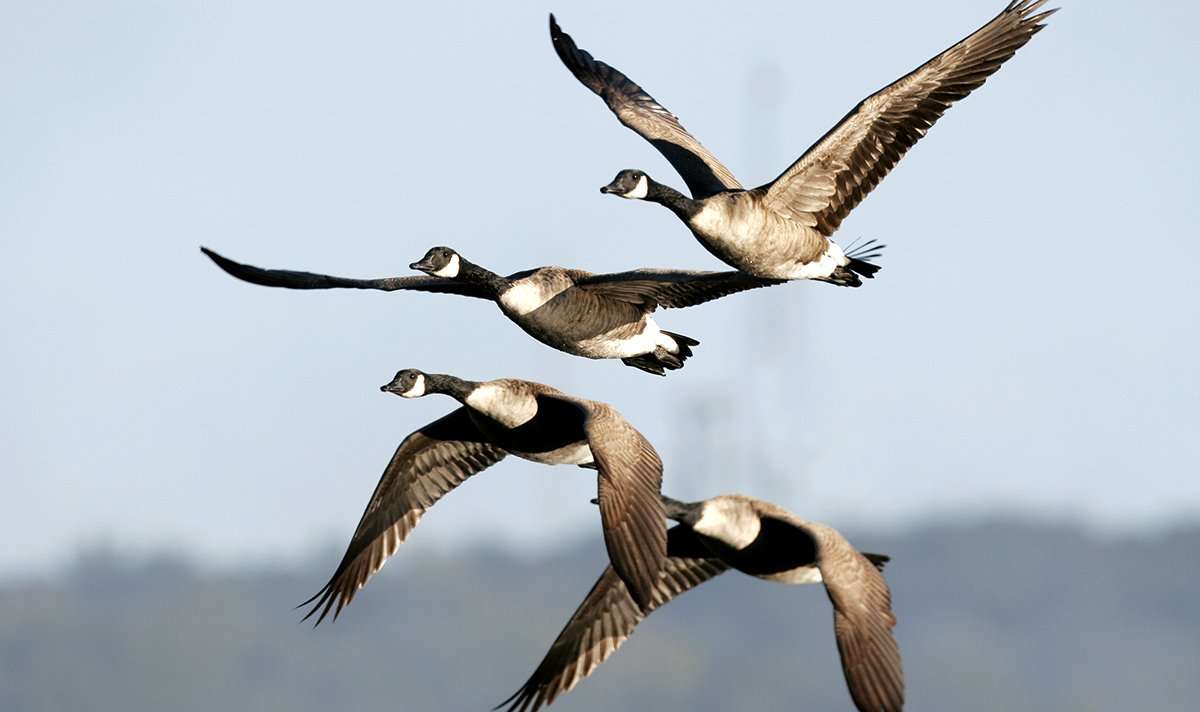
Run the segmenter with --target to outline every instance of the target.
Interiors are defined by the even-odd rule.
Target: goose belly
[[[523,459],[544,464],[555,465],[584,465],[593,463],[594,459],[587,441],[583,440],[550,451],[529,453],[513,451],[513,454]]]
[[[626,358],[654,351],[655,347],[669,341],[673,350],[674,344],[643,311],[639,306],[611,300],[604,300],[578,289],[572,289],[544,302],[537,310],[519,314],[509,312],[510,318],[529,334],[543,343],[571,354],[595,359]]]
[[[815,566],[802,566],[790,570],[776,573],[766,574],[758,574],[755,576],[761,579],[780,583],[796,585],[819,583],[823,582],[819,569]]]
[[[662,347],[673,353],[679,349],[674,340],[664,334],[652,318],[646,316],[640,324],[632,325],[623,325],[597,336],[580,341],[578,346],[583,354],[593,358],[627,358],[654,352],[658,347]],[[629,327],[640,327],[637,331]]]
[[[726,201],[707,204],[689,221],[688,226],[701,244],[719,259],[740,270],[759,277],[782,279],[809,279],[826,277],[848,262],[838,247],[813,228],[772,212]]]

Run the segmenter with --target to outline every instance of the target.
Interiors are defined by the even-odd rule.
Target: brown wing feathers
[[[663,154],[685,181],[694,198],[703,198],[726,189],[738,189],[742,186],[730,172],[682,126],[677,117],[660,104],[644,90],[618,70],[594,58],[585,50],[579,48],[568,34],[563,32],[551,14],[550,29],[553,47],[563,63],[580,82],[602,98],[621,123],[642,136]]]
[[[460,408],[411,434],[398,447],[371,497],[342,560],[326,585],[300,607],[313,604],[304,620],[318,613],[317,625],[332,611],[335,619],[373,574],[377,572],[405,539],[427,509],[469,477],[500,461],[506,455],[504,451],[484,441],[464,408]]]
[[[645,616],[683,593],[726,570],[727,566],[718,559],[708,557],[691,529],[676,525],[668,533],[668,555],[648,608],[643,613],[611,566],[607,567],[582,603],[566,624],[535,671],[520,689],[496,708],[529,712],[550,704],[559,696],[569,691],[616,651]]]
[[[224,271],[237,279],[262,286],[304,290],[344,288],[387,291],[408,290],[448,293],[481,298],[491,298],[486,290],[476,284],[436,277],[417,276],[370,279],[357,279],[300,271],[262,268],[237,262],[221,255],[205,247],[201,247],[202,252]]]
[[[757,189],[768,207],[815,228],[830,237],[849,212],[872,190],[954,102],[970,94],[1045,25],[1041,23],[1057,10],[1035,13],[1047,0],[1023,0],[1009,4],[998,16],[971,35],[891,85],[864,100],[774,181]]]
[[[858,709],[864,712],[901,712],[904,701],[904,687],[901,654],[892,633],[896,620],[891,608],[891,596],[886,582],[879,570],[883,562],[875,554],[870,558],[856,551],[842,539],[830,556],[838,560],[830,564],[822,563],[821,570],[827,592],[834,609],[833,617],[836,641],[848,690]]]
[[[742,291],[779,284],[785,281],[761,278],[737,271],[715,272],[704,272],[673,270],[640,269],[621,273],[590,275],[577,281],[577,286],[617,300],[643,305],[648,309],[690,307]]]
[[[590,446],[598,471],[598,498],[604,529],[605,542],[614,568],[629,588],[634,600],[643,606],[649,605],[666,553],[665,511],[660,498],[662,462],[648,441],[622,418],[605,406],[598,405],[589,416],[586,427]]]

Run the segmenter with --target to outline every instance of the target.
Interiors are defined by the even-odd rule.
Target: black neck
[[[505,278],[465,259],[460,257],[460,266],[457,279],[468,282],[485,286],[493,296],[497,296],[509,286],[509,281]]]
[[[647,178],[648,182],[646,200],[663,205],[669,209],[685,222],[699,211],[698,201],[694,201],[671,187],[658,183],[651,179]]]
[[[687,503],[672,499],[664,495],[660,495],[660,497],[665,509],[666,516],[670,519],[686,524],[692,524],[698,516],[701,508],[701,503]]]
[[[425,374],[426,393],[437,393],[451,396],[460,402],[465,402],[466,397],[471,393],[478,384],[474,382],[468,381],[447,374]]]

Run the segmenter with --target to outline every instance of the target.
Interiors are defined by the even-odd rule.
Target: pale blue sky
[[[198,253],[200,243],[256,264],[365,276],[400,274],[432,244],[448,244],[501,273],[552,263],[601,271],[639,267],[720,268],[665,209],[601,196],[596,189],[628,166],[681,186],[670,167],[561,67],[546,37],[547,10],[585,47],[637,79],[749,185],[770,180],[858,101],[981,25],[1003,6],[1003,0],[858,1],[851,3],[468,3],[311,5],[294,3],[4,3],[0,9],[0,224],[6,278],[0,283],[0,368],[9,375],[0,420],[2,573],[44,569],[97,539],[136,549],[189,548],[215,564],[299,556],[318,543],[345,541],[396,442],[452,406],[446,398],[404,402],[376,390],[403,366],[475,377],[523,376],[617,405],[664,453],[667,492],[686,499],[741,489],[837,525],[902,525],[928,517],[1010,511],[1084,519],[1103,529],[1161,525],[1200,514],[1200,302],[1197,216],[1199,8],[1189,3],[1072,2],[985,86],[952,110],[845,223],[838,238],[875,237],[889,244],[879,279],[856,291],[802,282],[661,316],[660,324],[703,341],[687,368],[662,381],[612,362],[578,360],[534,343],[486,303],[438,295],[274,291],[232,281]],[[432,511],[405,551],[434,551],[486,537],[535,547],[598,532],[591,472],[508,461],[469,483]]]

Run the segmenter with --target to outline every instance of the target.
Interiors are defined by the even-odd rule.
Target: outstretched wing
[[[576,286],[618,300],[640,305],[650,310],[660,307],[669,308],[689,307],[742,291],[780,284],[787,281],[761,278],[737,271],[716,272],[700,271],[664,270],[644,268],[620,273],[591,275],[576,281]]]
[[[633,599],[644,608],[649,604],[666,556],[665,510],[660,495],[662,472],[661,460],[651,444],[613,408],[603,403],[584,401],[561,394],[542,394],[538,399],[553,399],[580,409],[585,416],[583,427],[598,475],[598,501],[606,547],[614,570],[628,588]]]
[[[834,607],[834,629],[844,675],[852,698],[860,712],[901,712],[904,700],[904,685],[901,655],[892,633],[896,620],[891,608],[890,590],[879,569],[887,558],[873,555],[871,559],[854,549],[840,534],[826,528],[819,536],[820,546],[818,565],[828,595]]]
[[[607,567],[555,640],[536,670],[517,692],[499,705],[509,711],[532,712],[552,703],[557,697],[568,692],[615,652],[645,616],[685,592],[729,568],[718,559],[711,557],[690,528],[676,525],[667,532],[667,556],[660,579],[653,592],[649,607],[644,611],[635,603],[627,588],[611,566]]]
[[[891,85],[864,100],[774,181],[757,189],[767,207],[830,236],[847,216],[956,100],[965,98],[1044,26],[1043,21],[1056,10],[1034,14],[1047,0],[1021,0],[1010,3],[998,16],[971,35]]]
[[[202,251],[223,270],[235,278],[258,285],[294,289],[327,289],[336,288],[369,289],[385,291],[408,290],[447,293],[487,299],[491,298],[487,291],[480,285],[443,278],[420,276],[371,279],[353,279],[300,271],[265,269],[233,261],[205,247],[201,247]]]
[[[621,123],[649,141],[671,164],[685,181],[693,197],[699,199],[729,189],[738,189],[742,187],[730,172],[682,126],[678,119],[639,86],[615,68],[595,59],[585,50],[578,47],[570,36],[563,32],[551,13],[550,32],[554,48],[560,59],[579,81],[602,98]]]
[[[305,619],[319,612],[318,625],[332,609],[335,620],[340,612],[404,541],[426,510],[469,477],[500,461],[508,453],[486,441],[472,421],[465,407],[460,408],[411,434],[400,444],[384,472],[365,510],[341,562],[326,585],[312,597],[300,605],[313,604]]]

